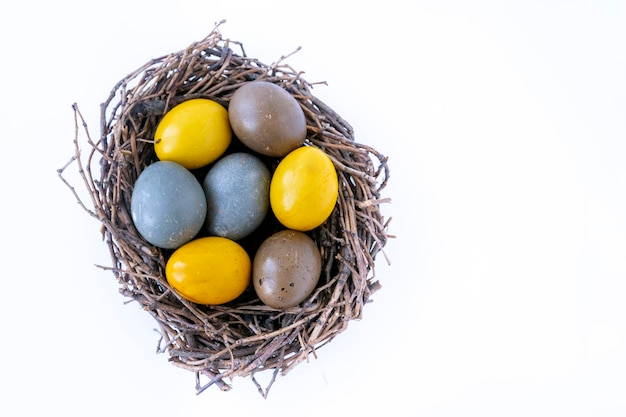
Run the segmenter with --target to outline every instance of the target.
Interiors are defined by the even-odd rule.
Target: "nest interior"
[[[84,209],[102,224],[102,232],[112,259],[111,271],[120,284],[120,292],[154,317],[162,337],[157,347],[160,352],[166,352],[174,365],[195,372],[197,393],[213,385],[228,391],[232,377],[250,377],[262,394],[266,395],[278,372],[284,374],[346,329],[349,321],[362,318],[363,307],[380,286],[374,275],[375,258],[383,249],[388,238],[388,222],[380,212],[380,205],[389,200],[380,196],[389,176],[387,158],[375,149],[355,141],[353,128],[328,106],[311,93],[314,84],[304,81],[301,74],[284,63],[285,56],[270,66],[247,56],[241,43],[222,38],[218,24],[207,37],[180,51],[151,60],[118,82],[100,108],[100,135],[95,141],[90,135],[78,105],[73,105],[76,121],[75,156],[59,173]],[[232,94],[241,84],[255,80],[263,80],[278,84],[292,94],[303,108],[307,122],[307,146],[316,146],[325,151],[333,161],[339,178],[339,197],[333,213],[324,224],[309,233],[319,246],[323,262],[322,274],[318,286],[308,299],[298,307],[282,311],[266,307],[250,289],[234,302],[218,306],[196,305],[178,296],[168,285],[164,275],[165,263],[172,252],[149,245],[135,229],[130,214],[130,202],[134,182],[143,169],[156,160],[152,138],[161,116],[176,104],[191,98],[209,98],[227,107]],[[91,202],[85,202],[63,176],[63,169],[76,163]],[[264,235],[279,227],[269,214],[259,232],[241,243],[252,256]],[[271,382],[263,389],[255,378],[255,373],[273,369]],[[80,151],[79,137],[87,137],[88,151]],[[267,166],[274,167],[278,161],[266,159]],[[241,146],[235,139],[229,152]]]

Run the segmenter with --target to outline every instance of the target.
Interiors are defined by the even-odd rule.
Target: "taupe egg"
[[[305,300],[313,291],[318,283],[321,271],[321,254],[316,244],[309,236],[302,232],[291,230],[284,230],[276,233],[267,238],[261,245],[254,256],[252,278],[255,291],[264,304],[277,309],[285,309],[296,306]]]
[[[275,84],[264,81],[253,81],[242,85],[232,95],[228,109],[229,119],[233,132],[242,143],[250,149],[263,155],[274,157],[280,157],[301,146],[304,142],[307,132],[305,114],[296,99],[286,90]]]

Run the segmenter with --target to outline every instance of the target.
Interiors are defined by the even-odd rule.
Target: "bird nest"
[[[151,60],[118,82],[100,109],[100,136],[96,139],[91,137],[77,104],[73,106],[76,124],[75,155],[58,173],[84,209],[102,224],[102,232],[112,259],[112,266],[107,267],[117,279],[123,296],[137,303],[156,320],[161,336],[157,350],[168,354],[171,363],[195,373],[197,394],[212,386],[228,391],[234,377],[249,377],[265,397],[278,374],[285,374],[345,330],[351,320],[362,318],[364,306],[380,285],[374,275],[375,258],[383,249],[389,237],[387,230],[388,222],[380,212],[380,205],[388,201],[380,195],[389,177],[387,158],[372,147],[356,142],[352,127],[327,105],[310,93],[315,84],[304,81],[301,74],[285,64],[286,55],[270,66],[247,56],[241,43],[223,38],[218,24],[207,37],[180,51]],[[142,238],[133,224],[130,211],[133,186],[141,171],[156,160],[152,138],[157,124],[166,111],[181,102],[193,98],[209,98],[228,108],[230,97],[240,85],[255,80],[263,80],[280,85],[297,100],[304,112],[307,124],[306,146],[317,146],[330,157],[336,169],[339,182],[338,200],[329,220],[307,234],[318,244],[322,258],[322,272],[317,286],[311,295],[297,307],[279,311],[264,305],[250,288],[235,300],[223,305],[199,305],[182,298],[169,286],[164,274],[166,262],[172,251],[155,247]],[[69,166],[76,167],[89,198],[84,198],[63,174]],[[265,370],[272,371],[269,381],[263,388],[254,375]],[[252,257],[258,245],[259,239],[250,239],[242,244]],[[86,142],[86,148],[81,150],[81,141]]]

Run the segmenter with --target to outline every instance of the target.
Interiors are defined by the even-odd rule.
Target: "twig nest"
[[[171,363],[195,373],[198,394],[213,384],[226,391],[232,377],[250,377],[265,396],[279,372],[284,374],[346,329],[349,322],[362,317],[363,307],[379,287],[374,274],[375,258],[388,241],[387,223],[380,211],[380,205],[388,200],[380,196],[389,176],[387,158],[371,147],[355,141],[353,128],[328,106],[311,93],[314,84],[305,81],[298,72],[283,63],[285,56],[271,66],[247,56],[240,43],[222,38],[218,25],[206,38],[180,51],[150,61],[118,82],[101,107],[101,133],[98,140],[92,140],[78,107],[74,106],[77,123],[75,163],[91,198],[93,209],[83,202],[74,188],[60,175],[83,207],[100,222],[112,259],[111,270],[118,281],[122,295],[136,302],[156,320],[162,336],[158,348],[169,355]],[[295,118],[285,131],[284,145],[268,151],[267,137],[257,138],[258,148],[244,143],[256,140],[246,135],[244,119],[252,117],[250,109],[241,109],[240,124],[229,122],[235,129],[230,133],[224,124],[224,114],[212,104],[205,107],[206,112],[215,114],[214,120],[224,148],[217,159],[240,152],[252,153],[273,175],[287,154],[299,147],[314,149],[328,159],[337,185],[337,192],[321,224],[292,233],[293,242],[310,252],[309,262],[297,264],[313,274],[297,284],[303,273],[282,271],[273,276],[270,270],[298,255],[281,241],[269,243],[259,250],[265,240],[287,229],[269,209],[254,232],[237,240],[236,246],[220,246],[227,237],[210,236],[206,229],[197,233],[185,250],[202,250],[203,244],[238,254],[250,272],[239,278],[235,299],[213,305],[206,297],[192,301],[167,280],[166,265],[180,248],[157,246],[144,237],[133,218],[133,195],[139,176],[160,160],[155,149],[164,154],[177,151],[167,147],[178,140],[164,127],[164,115],[177,106],[192,100],[207,100],[228,110],[237,93],[253,84],[283,96],[285,106],[301,113],[302,121]],[[275,296],[275,303],[262,301],[254,287],[268,288],[279,280],[285,294],[297,295],[288,302]],[[201,184],[214,163],[195,161],[192,154],[186,168]],[[261,370],[273,370],[271,382],[263,389],[253,375]],[[223,274],[233,274],[217,255],[208,270],[223,268]],[[245,279],[253,275],[251,259],[261,272],[257,284]],[[89,146],[87,151],[80,152],[81,124]],[[265,253],[273,244],[282,254],[278,256]],[[269,124],[279,131],[284,124]]]

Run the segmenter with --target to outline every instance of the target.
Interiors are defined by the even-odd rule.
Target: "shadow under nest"
[[[180,51],[150,61],[119,81],[101,107],[100,137],[93,141],[78,105],[73,106],[76,123],[75,156],[59,173],[82,207],[102,224],[102,234],[112,257],[111,271],[118,281],[122,295],[135,301],[157,321],[161,336],[157,350],[167,353],[172,364],[195,373],[197,394],[214,385],[224,390],[231,389],[227,379],[250,376],[262,395],[266,396],[278,373],[284,374],[346,329],[349,321],[362,318],[363,307],[380,286],[374,275],[375,259],[390,237],[387,233],[388,223],[380,212],[380,205],[389,201],[380,195],[389,177],[387,158],[371,147],[355,142],[353,128],[329,107],[310,93],[314,86],[284,62],[285,56],[270,66],[246,55],[242,43],[222,38],[217,25],[206,38]],[[314,292],[300,306],[281,311],[265,306],[251,288],[233,302],[217,306],[198,305],[185,300],[173,291],[165,279],[165,264],[172,251],[158,248],[147,243],[136,230],[130,217],[130,200],[135,181],[144,168],[156,160],[152,138],[158,122],[165,112],[180,102],[193,98],[209,98],[227,107],[231,96],[240,85],[253,80],[262,80],[278,84],[292,94],[304,111],[307,123],[306,146],[316,146],[325,151],[334,163],[339,181],[338,201],[329,219],[321,226],[308,233],[318,245],[322,256],[322,275]],[[281,228],[270,211],[262,226],[240,243],[252,257],[263,239]],[[90,199],[88,204],[62,175],[69,165],[76,165]],[[264,389],[253,376],[263,370],[273,370],[271,381]],[[260,156],[273,173],[279,159]],[[234,138],[228,153],[241,150],[242,145]],[[87,150],[80,151],[80,138],[86,138]],[[206,171],[193,172],[200,178]]]

